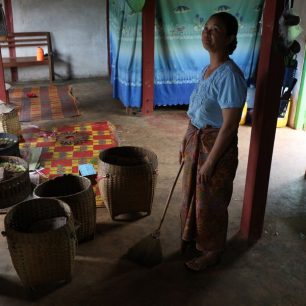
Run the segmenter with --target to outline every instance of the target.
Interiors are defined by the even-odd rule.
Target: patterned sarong
[[[238,158],[237,135],[234,139],[216,165],[212,176],[207,184],[198,184],[196,179],[198,171],[205,161],[215,142],[219,129],[210,128],[198,129],[190,124],[187,133],[187,143],[185,148],[184,157],[185,162],[184,166],[183,183],[183,201],[181,209],[182,240],[187,242],[196,241],[197,249],[204,251],[216,251],[223,250],[225,246],[226,240],[228,221],[228,214],[227,209],[231,199],[233,188],[233,182],[238,164]]]

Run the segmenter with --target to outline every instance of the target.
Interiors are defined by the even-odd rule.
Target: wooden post
[[[142,113],[146,115],[153,113],[154,103],[154,35],[155,7],[155,0],[146,0],[146,2],[142,12]]]
[[[5,82],[4,71],[2,59],[1,48],[0,49],[0,100],[5,101],[3,102],[8,102],[9,100],[9,99],[5,86]]]
[[[284,74],[284,60],[276,47],[276,43],[278,36],[278,22],[283,10],[284,1],[276,0],[266,0],[265,5],[263,19],[263,28],[258,70],[253,120],[246,181],[240,232],[244,238],[251,242],[258,240],[262,234],[267,196],[271,164],[279,106],[281,87]]]
[[[4,7],[5,11],[6,23],[8,33],[13,33],[14,31],[13,15],[12,2],[11,0],[4,0]],[[17,67],[12,67],[11,70],[11,76],[12,82],[17,82],[18,80],[18,72]],[[14,57],[16,57],[16,51],[14,47],[10,47],[9,50],[9,54],[11,58]]]
[[[0,99],[5,102],[9,102],[9,98],[8,93],[6,89],[5,82],[4,69],[3,65],[1,47],[0,50]],[[7,5],[8,1],[11,5],[11,0],[4,0],[5,7],[6,23],[7,31],[11,30],[10,29],[10,26],[7,18],[7,14],[8,14],[6,10],[8,3]]]

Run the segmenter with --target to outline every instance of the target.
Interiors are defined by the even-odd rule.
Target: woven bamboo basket
[[[99,158],[99,166],[98,170],[99,184],[99,188],[104,202],[109,211],[112,219],[121,214],[143,212],[149,215],[151,211],[157,179],[157,172],[158,162],[156,154],[149,150],[140,147],[128,146],[124,146],[107,149],[101,152]]]
[[[31,183],[29,175],[28,166],[27,162],[21,158],[13,156],[0,156],[0,163],[4,162],[8,162],[16,164],[21,165],[26,169],[26,171],[19,173],[15,176],[9,179],[0,182],[0,207],[1,209],[9,207],[22,201],[30,195],[32,191]]]
[[[6,113],[0,114],[0,132],[3,132],[13,134],[20,136],[21,134],[21,126],[19,120],[18,112],[17,109],[14,109],[8,113]]]
[[[0,140],[4,138],[9,139],[12,141],[11,143],[4,147],[0,147],[0,156],[16,156],[20,157],[19,142],[18,138],[16,135],[7,133],[0,133]]]
[[[47,181],[37,186],[33,191],[34,197],[41,197],[45,198],[48,197],[60,199],[69,205],[75,219],[80,225],[77,231],[77,237],[79,242],[92,239],[94,238],[96,223],[96,202],[93,188],[89,179],[81,176],[69,174],[67,175],[63,175]]]
[[[70,281],[71,279],[74,266],[74,261],[76,250],[76,237],[73,218],[71,210],[67,204],[62,201],[55,199],[32,199],[18,204],[9,210],[4,220],[5,230],[4,234],[7,238],[8,246],[12,261],[17,273],[25,287],[34,287],[52,282],[65,281]],[[50,220],[56,220],[60,218],[64,219],[65,222],[57,225],[53,223],[53,229],[48,226],[41,226],[44,224],[50,224]],[[40,230],[37,230],[37,224],[40,224]]]

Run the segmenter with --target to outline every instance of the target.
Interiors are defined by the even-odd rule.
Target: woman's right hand
[[[184,136],[184,138],[181,145],[179,152],[179,163],[181,164],[184,158],[184,154],[186,145],[186,139]]]

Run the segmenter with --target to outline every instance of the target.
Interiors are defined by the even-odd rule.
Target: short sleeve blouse
[[[242,108],[246,99],[247,87],[245,79],[242,72],[236,64],[232,60],[228,60],[217,68],[207,79],[203,77],[207,68],[204,68],[199,81],[191,95],[187,114],[190,119],[192,124],[198,128],[202,128],[208,125],[218,128],[220,128],[223,122],[222,109],[231,108]]]

